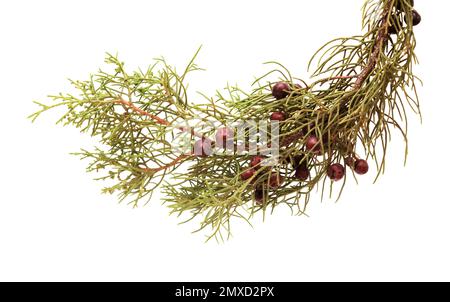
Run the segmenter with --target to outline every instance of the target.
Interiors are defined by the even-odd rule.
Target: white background
[[[448,139],[449,106],[448,13],[450,6],[449,1],[417,1],[416,6],[423,16],[423,22],[416,30],[420,63],[415,71],[426,83],[420,90],[424,120],[422,126],[414,115],[410,115],[410,152],[407,166],[403,167],[402,142],[397,136],[391,145],[386,174],[373,186],[373,174],[360,179],[359,185],[350,182],[338,204],[331,200],[320,201],[319,194],[313,198],[308,211],[310,217],[292,217],[283,210],[263,222],[258,218],[253,229],[239,222],[235,224],[234,237],[226,243],[204,243],[204,234],[190,234],[196,225],[177,226],[178,219],[168,215],[157,194],[150,205],[136,209],[118,203],[115,197],[100,194],[101,184],[91,180],[95,175],[84,173],[85,163],[68,153],[92,146],[93,140],[74,129],[55,126],[57,115],[49,114],[32,125],[25,117],[35,110],[31,100],[46,100],[46,94],[62,92],[70,88],[65,78],[82,79],[102,66],[105,52],[117,52],[130,68],[149,65],[152,58],[163,55],[176,66],[183,67],[199,45],[205,45],[197,62],[208,70],[191,77],[192,98],[197,90],[210,94],[228,82],[246,85],[267,69],[260,63],[275,59],[287,65],[295,75],[307,79],[306,64],[313,52],[331,38],[360,33],[362,0],[279,1],[200,1],[53,1],[1,1],[0,8],[1,165],[0,176],[0,281],[357,281],[395,281],[450,280],[450,217]]]

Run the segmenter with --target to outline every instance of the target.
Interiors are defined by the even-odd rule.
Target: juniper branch
[[[123,63],[115,56],[107,54],[106,63],[114,68],[107,72],[101,70],[86,81],[71,81],[80,95],[62,94],[50,97],[56,102],[48,105],[36,102],[41,108],[30,117],[33,121],[45,111],[66,108],[58,123],[75,126],[97,138],[101,146],[91,151],[83,150],[77,155],[91,160],[87,171],[106,172],[99,178],[107,183],[104,192],[118,192],[121,200],[128,200],[135,205],[144,198],[148,200],[155,188],[163,184],[164,198],[172,212],[181,215],[189,212],[187,222],[197,217],[201,219],[199,230],[210,228],[212,237],[223,239],[231,234],[230,220],[235,217],[248,221],[258,212],[272,212],[281,205],[287,205],[294,214],[304,214],[313,189],[321,188],[323,198],[327,185],[331,196],[337,182],[328,181],[327,175],[337,181],[342,161],[355,172],[362,171],[354,162],[364,163],[364,159],[373,159],[379,175],[384,172],[387,150],[393,129],[398,129],[405,141],[405,160],[407,153],[407,106],[420,115],[420,110],[412,67],[416,61],[413,25],[417,24],[410,0],[366,0],[363,11],[363,26],[367,31],[362,35],[332,40],[317,51],[308,65],[318,64],[311,84],[293,77],[287,68],[277,62],[269,62],[274,68],[254,81],[253,91],[247,92],[237,87],[228,86],[211,98],[205,96],[205,101],[192,103],[188,98],[186,79],[189,73],[201,69],[194,63],[198,51],[181,74],[160,58],[145,71],[127,72]],[[260,133],[268,139],[259,143],[258,150],[263,154],[262,158],[274,162],[272,166],[255,169],[251,164],[255,159],[250,147],[256,143],[247,129],[242,143],[234,139],[230,149],[223,149],[215,138],[217,127],[227,127],[241,121],[255,121],[268,120],[272,113],[277,113],[280,120],[277,138],[268,129]],[[210,156],[196,153],[191,147],[198,145],[219,151]],[[279,153],[276,157],[263,153],[276,147],[267,141],[274,138],[279,140]],[[288,87],[281,90],[283,97],[275,95],[274,75],[280,76],[276,81]],[[180,140],[180,134],[189,148],[180,151],[173,145]],[[339,188],[338,199],[346,183],[345,177]]]

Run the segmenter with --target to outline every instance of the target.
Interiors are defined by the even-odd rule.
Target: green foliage
[[[77,154],[90,160],[88,171],[104,171],[104,175],[98,178],[112,183],[104,191],[111,193],[118,191],[122,200],[127,199],[136,206],[141,199],[146,201],[156,187],[163,183],[164,199],[174,214],[189,213],[189,220],[200,216],[200,230],[211,228],[211,237],[223,239],[231,233],[230,221],[233,216],[248,220],[256,213],[271,211],[283,203],[291,208],[294,214],[303,214],[313,189],[322,188],[322,196],[329,183],[331,196],[334,182],[327,181],[326,172],[331,163],[343,162],[348,157],[373,159],[379,175],[385,170],[385,159],[392,129],[398,129],[405,139],[405,159],[407,152],[407,108],[420,115],[420,111],[412,67],[416,60],[414,52],[415,42],[410,3],[406,0],[367,0],[363,10],[363,25],[366,31],[363,35],[336,39],[324,45],[311,59],[310,66],[317,65],[312,75],[314,81],[308,85],[305,81],[294,78],[283,65],[271,62],[272,70],[254,82],[254,89],[248,93],[236,87],[228,87],[202,104],[193,104],[188,101],[186,77],[190,72],[199,70],[193,59],[180,74],[161,58],[146,70],[127,73],[122,62],[112,55],[107,56],[106,63],[112,66],[112,72],[100,71],[85,81],[71,81],[80,95],[62,94],[53,97],[52,105],[37,103],[42,109],[29,117],[34,121],[41,113],[56,107],[63,107],[67,110],[58,123],[72,125],[98,138],[101,145],[92,151],[83,150]],[[278,165],[262,169],[252,178],[246,181],[241,180],[240,174],[249,168],[250,152],[232,153],[223,152],[206,157],[179,154],[172,147],[174,140],[180,132],[189,134],[188,142],[198,137],[214,138],[214,128],[205,126],[199,134],[187,125],[181,126],[184,122],[198,118],[204,124],[214,123],[224,125],[244,120],[267,120],[273,111],[287,112],[288,118],[280,124]],[[290,94],[285,99],[275,100],[270,92],[275,76],[291,85]],[[299,157],[311,169],[311,177],[304,183],[294,178],[295,162]],[[321,151],[319,156],[304,148],[305,141],[312,134],[319,138]],[[275,174],[282,175],[285,181],[278,189],[270,189],[269,180]],[[254,199],[255,187],[264,191],[262,204]],[[358,146],[363,148],[365,154],[355,154]],[[388,34],[393,25],[398,34]],[[343,189],[345,180],[339,190]]]
[[[113,184],[103,190],[110,193],[119,191],[121,200],[133,195],[131,202],[136,205],[138,201],[151,194],[160,183],[167,171],[158,169],[178,156],[172,152],[171,143],[174,134],[167,130],[167,125],[140,113],[140,111],[151,112],[166,121],[174,122],[178,119],[190,119],[193,115],[187,103],[187,93],[184,78],[188,73],[200,69],[191,61],[184,72],[179,74],[161,58],[145,71],[140,70],[132,73],[125,71],[124,64],[108,53],[105,62],[113,67],[111,72],[100,71],[85,81],[70,81],[80,93],[79,95],[65,94],[50,96],[54,102],[51,106],[38,103],[42,109],[30,116],[33,121],[43,112],[56,107],[66,107],[66,112],[57,122],[65,125],[72,125],[87,133],[98,138],[101,146],[92,151],[83,150],[76,154],[91,161],[87,171],[106,172],[97,179],[112,180]],[[134,107],[130,108],[128,101],[132,101]],[[131,108],[139,108],[138,111]]]

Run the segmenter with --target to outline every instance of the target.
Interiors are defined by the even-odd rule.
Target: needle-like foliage
[[[41,113],[57,107],[66,108],[59,122],[65,125],[72,125],[99,139],[99,146],[91,151],[83,150],[77,154],[89,160],[88,170],[103,173],[99,178],[110,184],[103,190],[108,193],[119,192],[121,200],[127,200],[136,205],[141,201],[147,202],[155,188],[162,185],[165,196],[164,200],[175,214],[189,213],[189,220],[201,217],[200,229],[211,228],[210,237],[223,238],[231,233],[230,224],[232,216],[247,220],[260,211],[272,211],[279,205],[287,205],[296,214],[303,214],[313,189],[322,188],[322,194],[328,186],[330,195],[335,184],[327,178],[327,169],[334,163],[344,163],[347,158],[363,158],[375,163],[379,175],[385,170],[385,161],[392,130],[398,130],[405,139],[405,159],[407,152],[407,108],[420,115],[413,66],[416,62],[412,7],[410,0],[366,0],[363,9],[364,35],[336,39],[324,45],[311,59],[310,67],[315,66],[310,84],[296,78],[281,64],[271,62],[272,70],[254,82],[254,89],[249,92],[230,86],[200,104],[188,101],[186,77],[190,72],[199,70],[193,59],[181,73],[160,58],[148,69],[129,73],[115,55],[107,55],[106,62],[112,68],[109,72],[101,70],[86,81],[71,81],[80,94],[61,94],[50,97],[55,101],[48,105],[37,103],[41,109],[29,117],[34,121]],[[220,150],[209,156],[201,156],[181,150],[182,146],[200,140],[205,140],[218,150],[214,137],[217,126],[226,127],[242,121],[268,121],[272,112],[284,112],[287,116],[279,125],[277,136],[278,148],[275,164],[261,169],[245,181],[240,174],[250,169],[249,162],[253,155],[245,142],[234,141],[232,151]],[[277,100],[271,92],[274,82],[290,83],[288,96]],[[306,165],[310,171],[309,179],[301,182],[294,176],[298,165]],[[312,136],[318,137],[318,151],[305,148],[306,140]],[[248,130],[244,135],[245,141],[251,141],[251,134]],[[274,147],[260,143],[260,151]],[[273,177],[283,179],[274,188]],[[345,184],[345,178],[338,189],[339,195]],[[255,190],[263,194],[255,199]],[[273,133],[263,133],[270,137]]]

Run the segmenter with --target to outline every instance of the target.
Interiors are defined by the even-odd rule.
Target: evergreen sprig
[[[284,204],[291,208],[293,214],[303,214],[313,189],[322,188],[322,197],[328,185],[331,196],[335,182],[326,180],[331,165],[344,162],[350,167],[356,159],[372,159],[378,170],[377,178],[385,170],[385,160],[392,130],[398,129],[405,139],[405,160],[407,153],[407,107],[420,114],[413,67],[416,62],[413,26],[417,22],[412,0],[366,0],[363,10],[364,35],[336,39],[324,45],[311,59],[309,66],[317,65],[312,75],[313,82],[309,84],[302,80],[294,78],[284,66],[275,62],[268,62],[274,68],[253,83],[254,89],[250,92],[229,86],[201,104],[188,101],[186,78],[189,73],[200,69],[194,62],[198,52],[183,71],[179,72],[163,59],[158,59],[148,69],[129,73],[122,62],[115,56],[108,54],[105,61],[113,69],[107,72],[101,70],[86,81],[71,81],[80,94],[62,94],[51,96],[53,102],[49,105],[38,103],[40,110],[30,116],[33,121],[42,113],[61,106],[66,110],[57,123],[74,126],[99,139],[100,146],[91,151],[83,150],[76,154],[90,160],[88,171],[104,172],[99,178],[109,184],[103,191],[110,193],[118,192],[121,200],[128,200],[135,206],[141,201],[148,201],[154,189],[161,185],[166,196],[164,200],[175,214],[189,213],[189,220],[201,217],[199,230],[212,228],[210,236],[223,239],[231,234],[230,221],[233,216],[248,220],[257,212],[273,211],[277,206]],[[227,127],[241,121],[255,121],[268,120],[272,112],[281,112],[287,115],[279,124],[279,153],[276,163],[269,167],[263,167],[243,181],[242,175],[253,168],[248,165],[254,156],[250,151],[248,143],[234,141],[232,150],[222,150],[209,156],[174,149],[174,142],[208,142],[212,148],[220,149],[214,137],[217,126]],[[284,98],[273,98],[274,75],[278,75],[278,80],[289,85]],[[299,166],[308,168],[309,178],[300,180],[295,176]],[[313,149],[306,147],[311,136],[318,139]],[[274,146],[259,144],[259,151],[270,149]],[[345,184],[345,177],[339,189],[339,196]],[[245,138],[251,140],[251,134],[245,131]],[[196,120],[197,125],[188,122]]]

